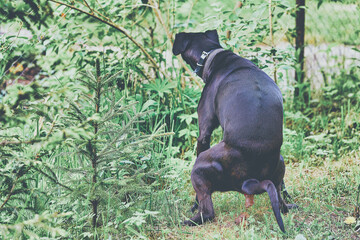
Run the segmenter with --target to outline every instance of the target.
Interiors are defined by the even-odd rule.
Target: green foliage
[[[0,2],[0,20],[6,22],[10,22],[17,18],[21,20],[22,24],[23,22],[27,28],[29,28],[43,24],[46,26],[45,22],[47,18],[52,16],[53,12],[51,7],[49,1],[41,0],[17,0],[15,1],[5,0]],[[36,25],[33,23],[37,23]]]
[[[359,2],[350,0],[342,1],[321,1],[309,1],[308,7],[313,10],[308,12],[306,19],[306,26],[312,26],[306,28],[306,39],[308,43],[315,44],[320,44],[324,42],[331,43],[340,43],[350,45],[359,45],[360,41],[359,42],[360,31],[356,29],[351,30],[347,27],[350,25],[357,25],[360,21],[359,9],[360,7]],[[333,14],[320,14],[323,12],[330,12]]]
[[[80,198],[92,205],[92,224],[93,228],[104,226],[103,220],[114,222],[119,226],[125,219],[122,211],[130,212],[129,206],[135,204],[153,189],[158,184],[153,184],[154,177],[164,165],[155,166],[152,160],[151,147],[153,147],[153,139],[163,136],[162,132],[163,126],[155,128],[150,135],[140,133],[136,127],[149,112],[137,112],[135,106],[137,102],[129,102],[119,96],[116,92],[116,88],[108,86],[121,72],[114,75],[101,77],[98,72],[96,76],[89,71],[79,79],[86,88],[72,99],[68,99],[69,108],[63,119],[63,130],[61,134],[65,140],[62,145],[63,149],[67,149],[68,154],[63,155],[59,162],[62,172],[72,174],[62,174],[62,181],[73,187],[65,189],[71,191],[75,199]],[[87,229],[87,224],[82,218],[87,215],[79,214],[80,216],[73,217],[73,222],[79,226],[79,222],[83,222],[83,227]],[[90,209],[85,208],[81,210],[88,214]],[[49,175],[48,169],[41,169]],[[66,199],[70,196],[65,191]],[[55,157],[52,161],[57,161]],[[119,209],[114,211],[111,209]]]
[[[60,228],[56,227],[51,227],[48,222],[55,222],[58,218],[62,218],[71,215],[71,213],[63,213],[57,214],[59,213],[50,214],[45,212],[40,215],[35,215],[34,219],[31,219],[18,223],[11,225],[0,225],[0,232],[2,236],[6,237],[13,236],[14,239],[28,238],[35,239],[39,238],[39,235],[32,229],[40,229],[43,231],[49,233],[50,238],[54,238],[57,236],[65,236],[67,235],[66,231]],[[59,225],[60,221],[54,224]]]
[[[55,195],[61,201],[52,206],[51,210],[65,212],[73,211],[78,213],[67,220],[67,225],[75,224],[86,228],[90,221],[91,208],[86,205],[92,206],[92,227],[102,227],[104,218],[115,223],[119,228],[126,217],[122,211],[130,212],[131,206],[158,185],[154,180],[166,164],[152,160],[154,156],[151,150],[154,146],[153,139],[165,136],[162,132],[163,126],[153,127],[151,134],[140,134],[136,126],[141,123],[149,111],[139,112],[136,109],[137,102],[130,102],[120,95],[115,86],[111,86],[122,71],[110,76],[95,76],[89,71],[77,80],[80,84],[68,83],[56,93],[44,93],[44,89],[37,89],[32,85],[13,85],[7,88],[8,93],[3,99],[2,106],[7,110],[2,117],[2,129],[1,156],[2,205],[0,214],[5,217],[1,224],[15,222],[19,225],[1,225],[5,232],[17,228],[16,234],[35,235],[22,227],[15,227],[31,225],[36,226],[35,222],[26,219],[33,214],[44,210],[46,201],[53,201],[50,196]],[[31,126],[36,113],[41,114],[33,135],[29,137],[27,132],[22,133],[20,123],[24,129]],[[51,226],[41,223],[51,234],[55,233],[64,234],[64,232],[52,230]],[[49,107],[60,99],[63,94],[63,102],[54,109]],[[71,89],[72,93],[71,99],[62,93]],[[72,206],[70,199],[77,199]],[[87,232],[92,236],[97,232]],[[31,177],[30,172],[38,177]],[[109,205],[110,198],[114,201]],[[49,220],[54,215],[48,215]],[[87,203],[84,207],[82,201]],[[115,213],[112,209],[118,209]],[[53,117],[54,113],[59,113]],[[41,180],[41,176],[46,178]]]
[[[284,153],[289,153],[288,157],[294,161],[308,160],[313,159],[315,165],[323,164],[323,160],[338,159],[348,152],[356,151],[360,148],[359,139],[359,129],[358,118],[360,110],[359,107],[359,88],[360,70],[355,64],[348,69],[340,68],[340,73],[331,74],[332,83],[323,88],[319,97],[312,98],[310,106],[303,111],[294,113],[288,110],[285,114],[286,124],[289,129],[285,129],[285,141],[283,149]],[[317,96],[316,91],[312,95]]]
[[[13,238],[48,238],[65,237],[79,239],[138,238],[149,239],[188,238],[188,234],[178,227],[193,199],[190,178],[190,168],[195,157],[196,140],[198,133],[196,108],[201,95],[201,84],[196,84],[189,73],[181,69],[181,62],[171,56],[171,38],[179,31],[201,31],[217,28],[224,47],[250,59],[273,78],[281,88],[284,95],[285,117],[283,155],[288,163],[308,167],[317,167],[341,160],[350,153],[358,151],[360,146],[359,125],[360,74],[357,59],[351,64],[340,63],[330,67],[337,70],[321,69],[325,86],[319,90],[310,90],[311,78],[303,86],[309,93],[309,104],[291,101],[294,87],[293,71],[296,65],[293,46],[295,1],[272,0],[269,12],[269,1],[244,1],[242,6],[234,9],[235,1],[202,0],[188,1],[118,1],[112,0],[64,1],[57,4],[52,1],[33,0],[13,1],[5,0],[0,3],[0,21],[5,33],[0,35],[0,228],[1,235]],[[331,26],[331,20],[348,23],[343,13],[329,14],[331,7],[341,6],[350,11],[349,22],[356,22],[359,16],[348,4],[356,4],[351,0],[342,3],[328,0],[308,5],[307,40],[320,39],[326,44],[330,42],[357,44],[357,31]],[[209,237],[232,239],[238,233],[246,239],[282,237],[273,233],[270,219],[253,210],[249,230],[235,225],[236,233],[227,234],[220,229]],[[341,211],[331,205],[331,198],[338,198],[344,191],[351,195],[347,182],[355,182],[345,175],[332,182],[324,178],[314,182],[310,198],[315,199],[324,198],[331,211]],[[299,217],[288,215],[285,219],[291,237],[307,235],[306,223]],[[239,201],[239,196],[221,197],[216,200],[233,217],[235,211],[229,201]],[[222,129],[215,129],[212,145],[222,140]],[[292,192],[295,198],[306,199],[304,187]],[[330,221],[310,225],[320,232]],[[196,238],[208,236],[209,232],[191,236]],[[258,207],[266,206],[265,200],[261,199]],[[223,216],[219,216],[219,223],[227,223]],[[309,216],[314,205],[305,209]],[[301,111],[294,110],[294,106],[302,105]],[[101,59],[101,66],[95,59]]]

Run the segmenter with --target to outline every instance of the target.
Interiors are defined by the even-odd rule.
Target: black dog
[[[197,146],[197,158],[191,174],[192,183],[196,193],[196,201],[192,209],[200,208],[196,215],[184,224],[189,225],[201,224],[215,217],[211,195],[215,191],[237,191],[244,194],[249,199],[255,194],[268,193],[274,213],[280,229],[284,232],[284,226],[280,212],[286,213],[291,205],[286,205],[280,195],[281,187],[285,171],[285,166],[280,151],[283,140],[283,110],[282,95],[278,87],[270,77],[251,62],[229,51],[224,50],[220,45],[216,29],[202,33],[180,33],[176,35],[173,47],[173,54],[181,56],[203,80],[205,84],[198,107],[199,135]],[[210,148],[210,138],[213,130],[221,125],[224,133],[222,142]]]

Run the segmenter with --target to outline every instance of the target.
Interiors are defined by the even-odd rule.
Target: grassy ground
[[[282,215],[287,233],[283,234],[279,229],[274,218],[269,199],[266,194],[255,196],[255,205],[246,210],[244,204],[245,197],[237,192],[213,193],[213,199],[216,215],[216,219],[212,222],[196,227],[189,227],[179,226],[175,223],[160,227],[157,231],[151,230],[150,239],[274,239],[359,239],[360,237],[354,230],[355,224],[349,225],[344,223],[346,217],[354,215],[356,202],[357,185],[360,181],[360,160],[358,152],[334,162],[324,162],[322,166],[313,167],[308,163],[288,164],[285,180],[289,192],[292,196],[294,201],[300,208],[296,210],[291,210],[289,214]],[[192,216],[190,208],[195,194],[189,182],[177,194],[185,201],[178,208],[180,220]],[[248,218],[243,222],[239,224],[240,214],[248,213]],[[183,177],[190,179],[189,172]]]

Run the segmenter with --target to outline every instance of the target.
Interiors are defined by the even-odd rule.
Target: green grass
[[[359,235],[353,231],[355,224],[349,225],[344,223],[345,218],[353,215],[356,202],[357,185],[360,181],[360,159],[357,153],[337,161],[325,161],[322,166],[316,168],[304,163],[288,165],[285,180],[289,192],[292,196],[294,201],[300,208],[296,210],[292,210],[286,215],[282,215],[287,233],[283,234],[279,229],[272,212],[270,202],[266,194],[255,196],[255,205],[246,211],[244,203],[244,195],[235,192],[213,193],[213,199],[216,216],[214,221],[195,227],[188,227],[180,226],[175,223],[163,222],[157,231],[152,230],[147,232],[149,239],[278,239],[301,239],[300,234],[307,239],[358,239]],[[189,181],[175,194],[180,202],[178,220],[193,216],[190,209],[194,196],[194,192]],[[245,227],[236,224],[235,219],[245,211],[249,214]],[[183,178],[190,178],[189,171]]]

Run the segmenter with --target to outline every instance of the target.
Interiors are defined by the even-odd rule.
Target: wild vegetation
[[[295,29],[295,1],[246,1],[234,8],[238,1],[199,0],[187,1],[143,1],[86,0],[82,1],[32,0],[16,1],[6,0],[0,2],[0,231],[1,239],[55,238],[80,239],[284,239],[358,239],[356,229],[359,211],[357,197],[360,180],[360,134],[359,130],[360,104],[359,31],[352,27],[360,22],[359,3],[355,1],[310,1],[307,9],[306,38],[308,44],[325,44],[329,52],[333,47],[345,45],[354,53],[352,57],[327,55],[333,65],[317,71],[324,80],[320,88],[314,88],[310,77],[301,86],[295,82],[294,77],[297,66],[294,47]],[[194,197],[189,174],[195,159],[196,139],[198,135],[196,110],[203,84],[180,59],[172,56],[171,49],[174,34],[181,31],[202,31],[217,28],[223,47],[250,59],[272,77],[282,90],[285,110],[283,155],[287,164],[286,182],[288,191],[300,208],[284,216],[286,234],[279,232],[267,196],[256,196],[255,207],[245,210],[244,197],[237,193],[214,193],[216,221],[197,227],[182,227],[181,222],[191,215],[189,210]],[[293,99],[294,87],[308,93],[308,99]],[[218,143],[223,136],[220,128],[213,133],[212,143]],[[354,214],[355,222],[344,223],[346,218]],[[340,8],[347,11],[330,12]]]

